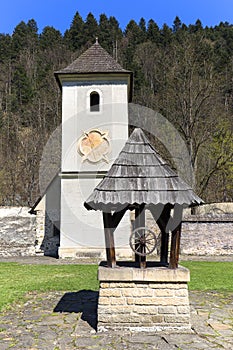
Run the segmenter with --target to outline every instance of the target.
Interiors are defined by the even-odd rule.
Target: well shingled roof
[[[185,206],[191,206],[203,203],[203,201],[195,194],[190,186],[181,179],[159,155],[151,145],[143,132],[140,128],[136,128],[131,135],[117,158],[104,178],[94,190],[84,204],[87,209],[101,210],[108,212],[112,210],[119,210],[123,207],[145,204],[147,205],[168,204],[174,205],[179,204]]]

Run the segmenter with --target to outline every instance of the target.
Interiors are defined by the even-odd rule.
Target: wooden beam
[[[165,232],[166,231],[161,230],[161,243],[160,258],[160,262],[163,264],[167,265],[168,263],[168,253],[169,237],[169,233]]]
[[[114,268],[116,265],[115,248],[114,237],[114,233],[119,223],[123,217],[127,209],[127,207],[122,210],[118,212],[113,213],[107,213],[103,212],[104,229],[105,235],[106,254],[107,258],[107,262],[108,266]]]
[[[113,234],[115,229],[113,226],[113,222],[111,213],[104,213],[103,211],[104,230],[105,234],[105,235],[106,257],[107,255],[107,265],[112,268],[116,267],[115,247],[114,240],[114,236]]]
[[[181,223],[180,223],[175,230],[172,231],[171,243],[170,260],[169,264],[169,268],[174,269],[178,268],[179,256],[180,250],[180,246],[181,228]]]
[[[161,231],[161,243],[160,262],[163,264],[168,264],[168,255],[169,235],[169,230],[167,229],[167,225],[170,218],[171,206],[169,205],[165,205],[159,218],[157,221],[157,225],[158,225]]]
[[[116,212],[112,214],[111,215],[112,219],[113,227],[112,227],[114,231],[113,232],[115,231],[117,227],[124,215],[128,208],[126,206],[126,208],[120,211]]]
[[[140,228],[141,227],[145,227],[145,204],[141,205],[137,208],[135,210],[135,216],[134,229]],[[135,262],[139,262],[140,268],[146,268],[146,256],[143,256],[135,254]],[[145,249],[145,247],[141,246],[137,247],[135,244],[135,249],[139,248],[138,252],[144,253]]]

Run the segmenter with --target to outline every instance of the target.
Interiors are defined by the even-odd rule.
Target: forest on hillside
[[[147,24],[142,17],[138,24],[132,19],[123,31],[116,18],[101,14],[98,20],[90,13],[84,21],[77,11],[69,28],[63,34],[55,28],[48,26],[38,33],[37,23],[33,18],[27,22],[21,22],[16,26],[12,35],[0,33],[0,205],[32,205],[39,194],[38,170],[43,147],[51,134],[61,122],[61,93],[54,77],[54,72],[68,65],[99,38],[99,42],[124,68],[134,71],[134,91],[133,102],[149,107],[159,112],[173,123],[185,141],[189,150],[195,177],[195,190],[206,202],[225,201],[233,201],[233,25],[225,22],[213,27],[203,27],[201,21],[197,20],[195,24],[186,25],[176,17],[171,28],[165,24],[160,28],[152,18]]]

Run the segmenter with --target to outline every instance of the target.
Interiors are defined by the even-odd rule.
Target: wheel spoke
[[[152,232],[149,232],[145,233],[145,235],[146,239],[147,237],[151,237],[152,239],[153,235],[150,233]]]
[[[149,238],[151,239],[145,239],[145,242],[155,242],[155,238],[153,237]]]
[[[148,247],[148,250],[154,249],[152,248],[155,246],[151,245],[146,244],[146,247]]]
[[[146,246],[146,250],[147,254],[149,254],[154,250],[152,249],[151,249]]]

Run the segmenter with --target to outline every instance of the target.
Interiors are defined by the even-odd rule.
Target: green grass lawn
[[[97,265],[25,265],[14,263],[0,263],[0,311],[14,302],[23,299],[26,293],[32,291],[44,292],[49,291],[77,291],[85,289],[88,290],[98,290],[99,286],[97,278]],[[189,290],[204,290],[202,291],[212,290],[222,292],[233,292],[233,262],[211,262],[185,261],[180,264],[190,269],[191,277],[191,281],[189,284]]]
[[[0,310],[17,300],[23,299],[26,293],[32,291],[46,292],[47,291],[76,291],[85,289],[88,290],[98,290],[99,286],[97,278],[97,265],[23,265],[15,263],[0,263]]]
[[[181,263],[181,265],[188,268],[190,270],[190,274],[191,280],[189,284],[189,290],[201,290],[203,291],[212,290],[220,292],[233,292],[233,262],[209,262],[201,261],[203,262],[193,261],[186,261]]]

